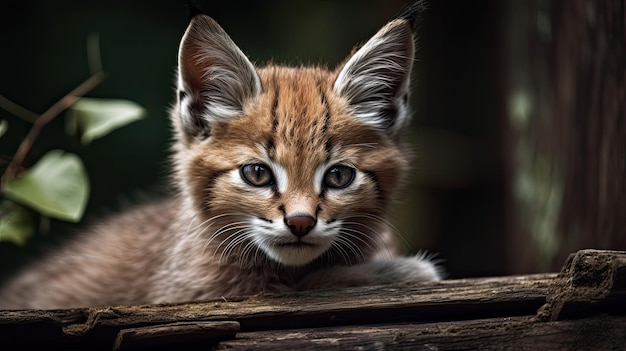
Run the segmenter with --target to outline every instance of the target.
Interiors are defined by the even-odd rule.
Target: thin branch
[[[15,176],[19,167],[21,166],[25,158],[32,146],[44,127],[63,111],[70,107],[81,97],[101,83],[105,76],[104,72],[96,72],[81,84],[53,105],[36,120],[29,132],[20,144],[11,162],[1,178],[0,190],[3,190],[7,181]]]
[[[87,52],[89,69],[92,74],[103,71],[102,66],[102,62],[100,48],[100,38],[98,33],[90,33],[87,39]]]
[[[39,117],[32,112],[16,104],[0,95],[0,106],[15,115],[33,123],[33,125],[27,135],[20,144],[16,152],[5,171],[0,178],[0,193],[4,190],[5,186],[8,181],[16,176],[19,168],[23,163],[28,153],[44,127],[62,112],[73,105],[77,100],[102,82],[105,76],[102,70],[99,35],[96,33],[91,33],[87,39],[87,46],[88,62],[92,75],[77,87],[58,101]]]
[[[1,108],[10,113],[28,122],[33,123],[36,121],[39,115],[21,106],[10,100],[2,95],[0,95],[0,108]]]

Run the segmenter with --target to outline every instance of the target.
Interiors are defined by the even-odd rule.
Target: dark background
[[[409,185],[393,219],[415,252],[420,248],[437,254],[451,277],[487,276],[560,269],[562,255],[553,254],[548,262],[533,264],[536,255],[531,246],[524,257],[516,257],[510,218],[520,218],[512,198],[513,146],[508,144],[507,119],[508,72],[512,71],[510,56],[517,39],[511,36],[510,21],[518,16],[510,2],[492,1],[432,0],[418,25],[418,53],[414,71],[413,104],[416,113],[409,133],[416,152]],[[27,261],[74,234],[80,226],[167,189],[168,149],[171,138],[167,111],[173,99],[173,85],[178,44],[187,23],[187,9],[184,1],[119,0],[100,2],[70,0],[41,2],[3,0],[0,7],[0,94],[28,109],[40,113],[89,76],[86,43],[89,33],[98,33],[106,80],[87,95],[92,97],[121,98],[135,101],[148,110],[147,118],[123,128],[85,147],[65,135],[63,116],[51,122],[28,156],[27,164],[31,164],[51,148],[61,148],[81,155],[90,177],[91,195],[85,219],[78,225],[51,220],[50,229],[33,237],[25,247],[0,242],[0,270],[5,276]],[[197,1],[199,7],[218,21],[245,53],[256,63],[274,62],[295,65],[302,63],[327,64],[332,67],[345,58],[355,44],[365,41],[402,8],[405,2],[397,0],[307,1],[276,0],[263,2],[235,1]],[[30,127],[27,123],[0,110],[0,119],[9,121],[9,131],[0,141],[0,154],[10,157]],[[555,1],[530,1],[522,8],[530,18],[521,24],[534,26],[541,3],[559,3]],[[512,258],[529,261],[526,265],[511,264]],[[568,250],[577,249],[576,245],[560,245]],[[532,242],[531,232],[523,236]],[[516,47],[523,52],[532,47]]]

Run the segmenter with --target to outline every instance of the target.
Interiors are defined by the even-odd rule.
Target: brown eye
[[[240,169],[240,174],[243,180],[248,184],[252,186],[259,187],[269,186],[269,185],[273,184],[274,180],[273,174],[267,166],[262,164],[249,164],[243,165]]]
[[[355,171],[353,168],[346,166],[334,166],[327,171],[324,176],[323,183],[327,188],[341,189],[346,187],[350,185],[353,181],[355,176]]]

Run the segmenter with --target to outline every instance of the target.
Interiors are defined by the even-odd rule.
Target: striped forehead
[[[297,69],[280,67],[263,70],[261,75],[265,92],[269,100],[269,114],[271,118],[271,128],[262,148],[272,166],[278,185],[278,190],[283,193],[290,187],[301,190],[310,189],[320,182],[315,181],[316,175],[330,157],[331,146],[331,138],[328,132],[332,117],[327,98],[330,87],[330,80],[326,71],[315,69]]]
[[[298,74],[291,70],[286,69],[281,71],[274,71],[271,80],[272,100],[270,113],[272,118],[272,133],[274,137],[274,146],[278,141],[289,146],[315,148],[324,147],[328,139],[327,134],[331,117],[327,97],[328,84],[324,77],[314,71]]]
[[[322,191],[322,177],[329,165],[330,154],[323,160],[319,158],[307,157],[300,158],[300,162],[294,162],[289,159],[285,162],[283,157],[279,158],[276,157],[277,152],[275,146],[268,148],[267,145],[263,146],[259,144],[256,148],[264,155],[265,162],[270,168],[274,176],[276,184],[276,189],[281,195],[290,190],[295,190],[302,191],[313,190],[318,196]],[[288,154],[292,152],[288,150],[280,154]],[[287,159],[291,155],[285,155]],[[293,151],[294,154],[298,152]]]

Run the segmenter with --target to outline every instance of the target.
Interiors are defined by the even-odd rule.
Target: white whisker
[[[352,244],[348,241],[342,240],[343,239],[339,239],[337,240],[331,244],[331,248],[333,248],[340,256],[344,261],[347,264],[349,264],[351,260],[348,254],[345,250],[341,244],[344,244],[350,248],[354,251],[354,248],[351,248]]]
[[[376,215],[370,214],[361,214],[350,217],[353,218],[365,218],[373,221],[389,229],[389,230],[394,236],[398,238],[407,249],[411,249],[411,246],[405,238],[401,234],[399,229],[388,220],[382,217]]]
[[[214,253],[214,257],[217,252],[219,252],[221,247],[226,243],[226,245],[221,251],[220,257],[219,261],[222,262],[222,258],[226,255],[227,256],[236,246],[242,242],[247,238],[247,234],[249,230],[248,226],[241,226],[234,228],[231,229],[236,231],[232,233],[227,237],[215,248]],[[239,234],[244,233],[244,236]]]
[[[203,251],[203,255],[206,250],[215,239],[223,234],[228,233],[232,231],[241,230],[246,228],[245,222],[236,222],[225,225],[221,228],[212,234],[207,240],[204,246]],[[216,253],[219,249],[233,234],[231,233],[223,240],[220,243],[214,250],[213,258]]]
[[[360,231],[349,228],[343,228],[340,232],[341,234],[357,240],[364,244],[370,251],[375,252],[375,248],[369,242],[362,238],[357,235],[353,234],[354,233],[362,235],[367,237],[367,234],[364,233]]]

